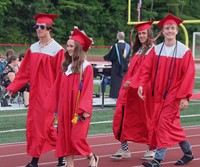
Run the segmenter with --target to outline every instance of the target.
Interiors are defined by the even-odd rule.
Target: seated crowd
[[[9,85],[14,79],[17,73],[24,56],[24,54],[22,53],[18,55],[20,56],[15,56],[15,54],[14,50],[10,49],[8,49],[5,54],[6,57],[4,61],[4,59],[3,55],[0,54],[0,61],[1,69],[0,74],[1,78],[0,82],[1,88],[1,106],[11,106],[9,103],[11,99],[15,99],[18,96],[22,96],[23,102],[25,107],[28,107],[29,105],[29,84],[27,84],[23,87],[15,94],[13,94],[11,98],[8,96],[6,96],[6,89]]]

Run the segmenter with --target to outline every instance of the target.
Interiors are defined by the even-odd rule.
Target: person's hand
[[[83,115],[84,118],[86,118],[90,117],[90,114],[86,112],[84,112]]]
[[[145,96],[143,94],[143,88],[144,87],[140,86],[138,88],[138,93],[139,97],[143,100],[145,99]]]
[[[188,106],[188,100],[185,98],[181,100],[180,103],[180,110],[183,110],[187,108]]]
[[[130,81],[126,81],[124,84],[124,88],[126,89],[130,86],[131,82]]]

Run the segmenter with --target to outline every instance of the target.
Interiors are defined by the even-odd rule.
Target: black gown
[[[118,49],[119,50],[120,62],[119,62],[115,45],[112,48],[108,54],[104,56],[104,60],[109,61],[113,62],[112,63],[111,75],[110,90],[109,97],[113,98],[117,98],[118,96],[121,85],[123,78],[125,75],[128,69],[128,66],[130,54],[130,46],[128,43],[129,47],[129,48],[127,52],[127,57],[126,55],[125,59],[123,55],[125,47],[125,43],[117,43]]]

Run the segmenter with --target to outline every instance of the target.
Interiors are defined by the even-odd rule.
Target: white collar
[[[68,67],[67,71],[64,73],[68,76],[73,73],[72,70],[72,65],[71,63]],[[89,65],[91,64],[87,61],[85,60],[84,59],[83,66],[83,71],[84,73],[84,69]]]
[[[125,43],[125,40],[118,40],[118,43]]]

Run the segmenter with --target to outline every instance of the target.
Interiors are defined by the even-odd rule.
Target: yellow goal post
[[[187,30],[185,26],[183,25],[186,24],[199,24],[200,22],[200,20],[184,20],[182,24],[180,24],[180,26],[182,29],[184,33],[185,39],[185,45],[188,46],[189,46],[189,39]],[[131,21],[131,0],[128,0],[128,20],[127,24],[130,25],[135,25],[139,23],[140,23],[142,22],[135,21]],[[156,24],[160,21],[154,21],[153,25],[154,24]],[[144,22],[146,21],[141,21]]]

